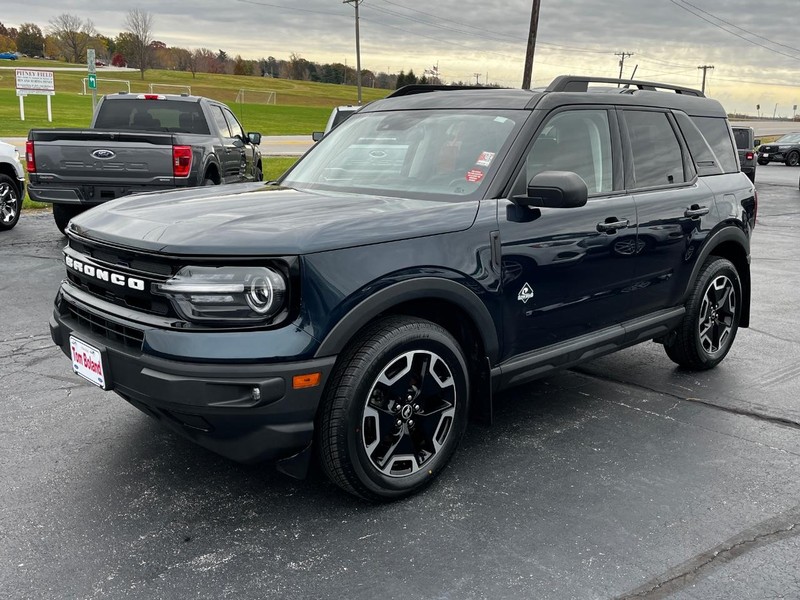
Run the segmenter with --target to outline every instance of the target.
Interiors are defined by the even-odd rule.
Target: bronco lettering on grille
[[[108,282],[118,286],[125,287],[139,291],[145,291],[145,281],[142,279],[130,277],[103,269],[66,256],[66,266],[76,272],[101,281]]]

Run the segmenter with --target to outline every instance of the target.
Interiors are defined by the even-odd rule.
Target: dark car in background
[[[757,153],[755,149],[760,145],[760,140],[754,139],[754,132],[752,128],[741,126],[732,126],[735,141],[740,164],[741,171],[746,174],[751,181],[755,183],[755,178],[757,162]]]
[[[89,129],[30,129],[26,147],[27,170],[30,178],[29,194],[33,200],[53,204],[53,216],[59,230],[63,232],[71,218],[94,206],[126,195],[188,187],[258,181],[262,180],[262,162],[259,147],[261,136],[258,132],[247,133],[231,110],[224,104],[204,97],[185,95],[131,94],[123,93],[106,96],[99,103]]]
[[[759,149],[758,154],[758,164],[765,165],[771,162],[783,162],[788,166],[797,166],[800,162],[800,132],[792,132],[784,135],[771,143],[762,145]]]

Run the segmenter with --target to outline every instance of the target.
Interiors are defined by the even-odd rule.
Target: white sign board
[[[52,123],[52,117],[51,96],[55,96],[55,90],[53,72],[34,69],[15,69],[16,81],[16,94],[19,98],[20,108],[20,120],[25,121],[24,102],[24,98],[28,95],[47,95],[47,103],[48,121]]]
[[[48,95],[54,95],[55,93],[53,72],[31,69],[16,69],[16,92],[18,96],[22,96],[31,94]]]

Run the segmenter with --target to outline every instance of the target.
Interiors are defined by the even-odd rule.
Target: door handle
[[[711,210],[707,207],[701,207],[695,203],[688,209],[684,212],[684,216],[688,218],[696,218],[708,214]]]
[[[628,219],[619,220],[615,217],[609,217],[603,222],[597,223],[597,230],[600,232],[612,232],[619,229],[623,229],[628,227],[629,223]]]

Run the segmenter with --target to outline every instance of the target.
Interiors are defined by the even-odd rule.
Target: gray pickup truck
[[[137,94],[121,93],[102,97],[89,129],[34,129],[29,132],[26,150],[30,198],[40,202],[52,203],[56,225],[63,232],[71,218],[93,206],[129,194],[205,185],[211,185],[262,180],[262,168],[259,133],[246,133],[227,105],[202,97],[183,95]]]

